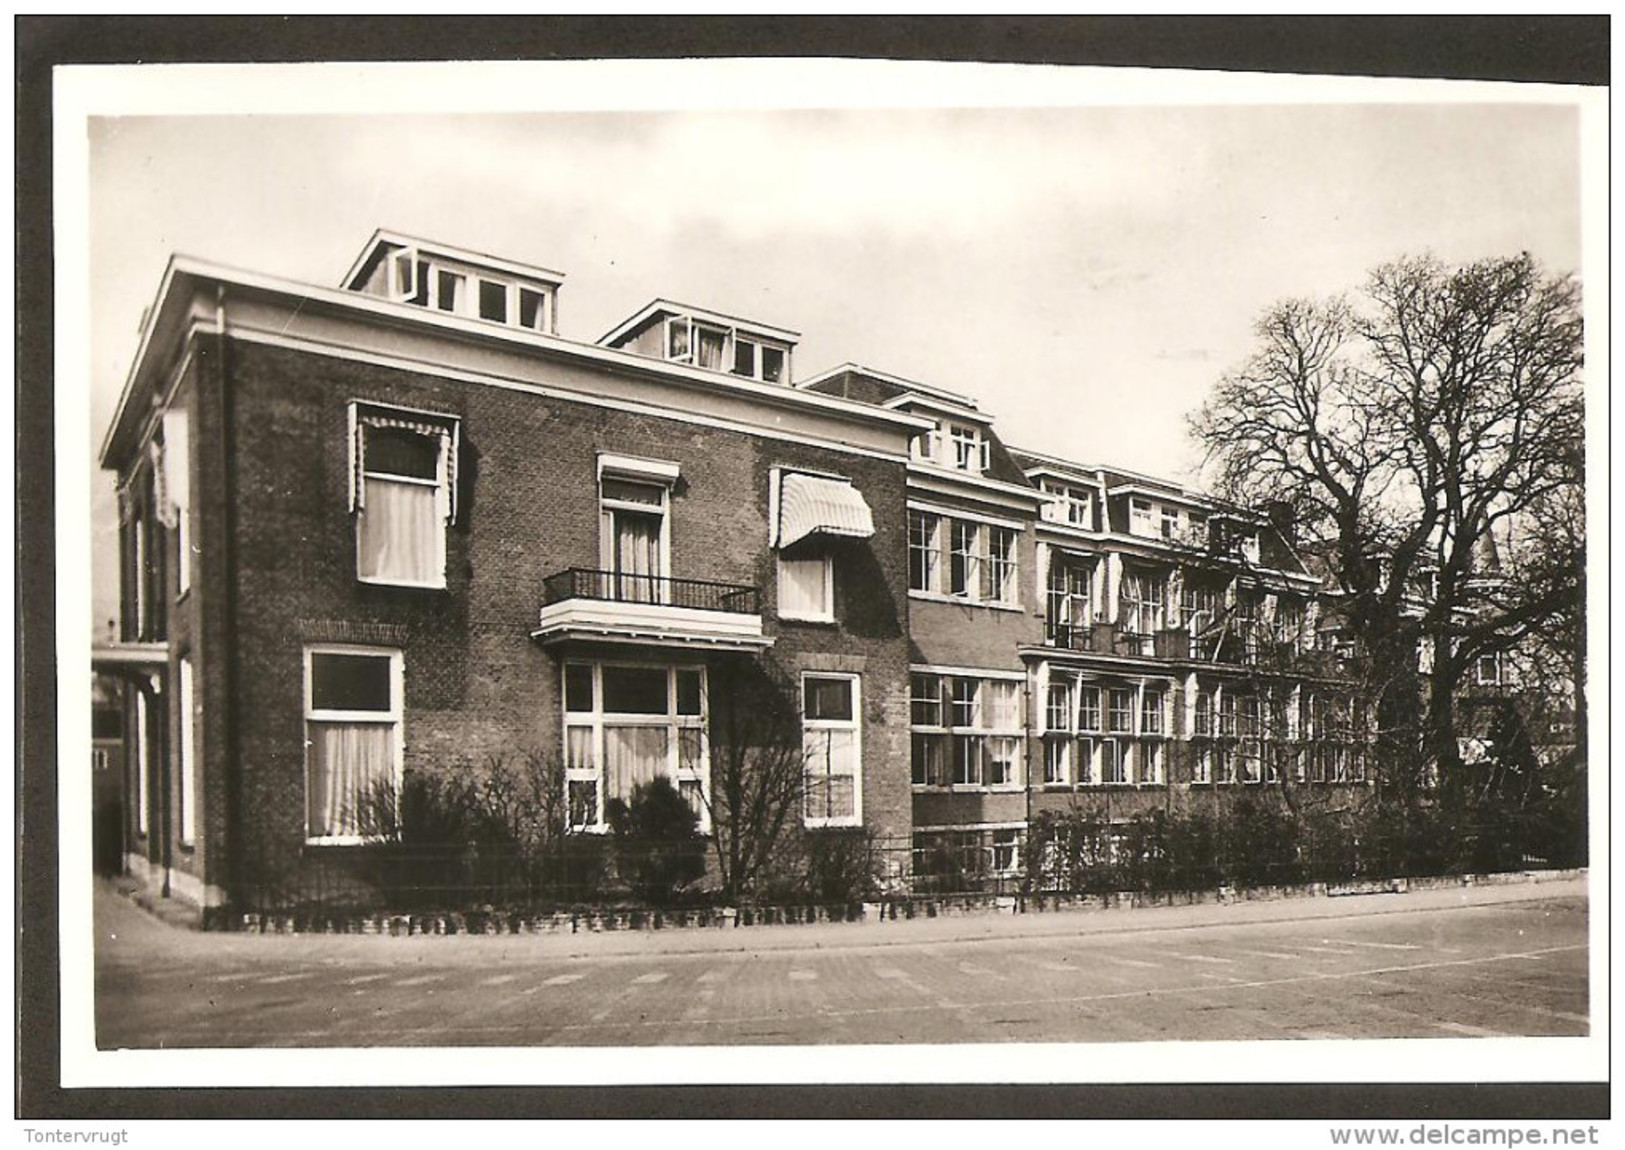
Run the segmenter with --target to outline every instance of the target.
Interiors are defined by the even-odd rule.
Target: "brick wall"
[[[318,641],[373,643],[401,649],[405,663],[406,768],[410,771],[453,771],[492,755],[559,751],[562,741],[557,656],[532,641],[545,576],[570,566],[600,567],[596,456],[600,451],[670,460],[682,468],[670,505],[673,575],[761,586],[773,661],[792,671],[837,662],[863,672],[865,818],[883,834],[905,834],[908,826],[906,555],[902,464],[655,417],[265,346],[235,343],[231,347],[230,429],[236,500],[230,527],[235,546],[234,677],[241,815],[238,838],[246,860],[293,859],[302,846],[304,793],[303,646]],[[445,591],[374,587],[355,580],[355,525],[348,506],[347,402],[356,398],[456,415],[463,440],[458,521],[447,530],[447,586]],[[836,556],[838,627],[779,623],[773,610],[774,561],[767,549],[768,473],[773,466],[800,466],[848,475],[863,492],[875,514],[875,538],[841,545]]]

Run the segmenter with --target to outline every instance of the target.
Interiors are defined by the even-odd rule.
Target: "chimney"
[[[1291,503],[1284,500],[1273,500],[1267,504],[1265,510],[1271,524],[1289,547],[1295,547],[1297,542],[1296,535],[1296,513]]]

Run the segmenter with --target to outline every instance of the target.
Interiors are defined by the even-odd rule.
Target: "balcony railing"
[[[575,568],[569,568],[544,579],[544,606],[575,599],[586,599],[752,615],[760,615],[760,593],[757,587],[701,580]]]

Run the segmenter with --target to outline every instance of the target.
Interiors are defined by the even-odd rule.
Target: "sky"
[[[423,112],[446,101],[413,99],[399,115],[343,114],[336,99],[310,114],[92,115],[88,119],[88,468],[106,431],[166,260],[174,253],[333,288],[377,226],[564,272],[559,333],[591,342],[658,295],[800,331],[798,378],[849,361],[974,396],[1007,444],[1193,482],[1197,473],[1183,424],[1223,372],[1247,357],[1254,318],[1274,300],[1350,290],[1379,262],[1429,249],[1449,263],[1528,250],[1554,271],[1581,272],[1580,119],[1571,106],[1460,99],[1393,100],[1389,87],[1333,103],[1304,99],[1287,77],[1271,103],[1230,103],[1199,87],[1169,85],[1165,99],[1119,105],[1098,84],[1055,106],[1010,106],[942,82],[934,100],[877,98],[870,107],[848,87],[827,107],[685,107],[681,91],[595,112],[590,95],[556,111]],[[99,625],[115,612],[116,521],[110,476],[92,479],[93,608]]]

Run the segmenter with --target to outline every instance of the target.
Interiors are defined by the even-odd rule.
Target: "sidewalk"
[[[99,959],[148,962],[167,954],[250,960],[260,958],[327,963],[358,961],[410,964],[489,963],[493,958],[534,959],[833,950],[1062,936],[1095,937],[1251,923],[1324,920],[1431,911],[1556,898],[1587,898],[1587,878],[1532,874],[1489,885],[1457,886],[1392,893],[1146,908],[1083,909],[1021,914],[1004,913],[872,922],[519,935],[392,936],[341,934],[255,934],[198,932],[169,925],[137,906],[110,882],[98,881],[95,893],[96,946]]]

